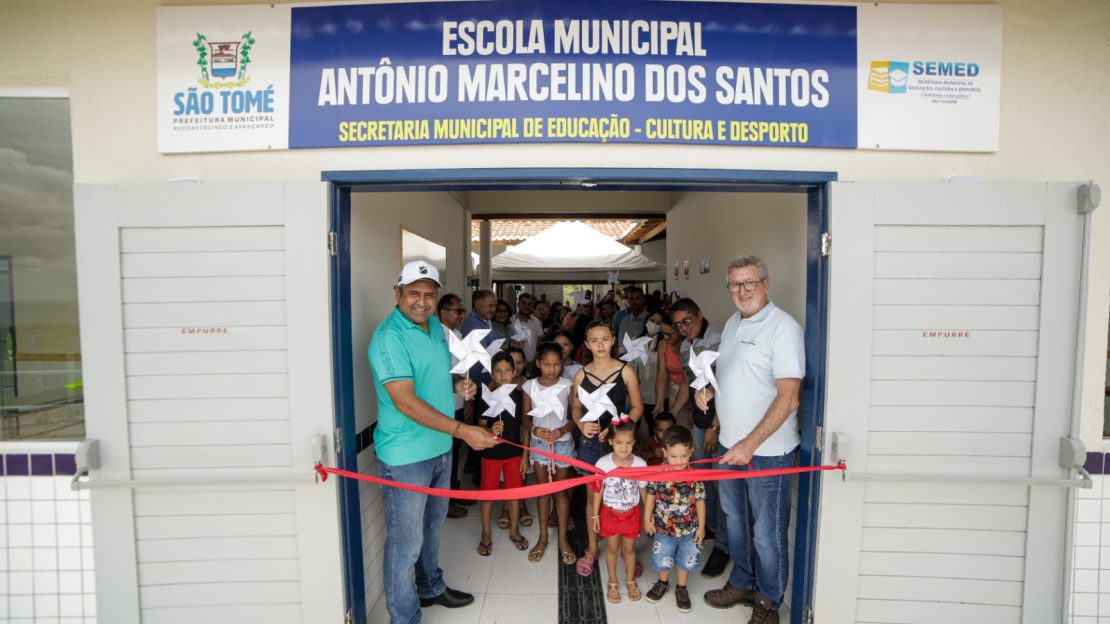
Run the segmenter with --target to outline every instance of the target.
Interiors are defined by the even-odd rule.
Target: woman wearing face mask
[[[644,405],[643,420],[647,427],[647,437],[654,435],[654,414],[658,411],[662,411],[662,405],[657,411],[656,379],[658,364],[658,355],[657,350],[660,334],[660,322],[664,316],[661,310],[654,310],[648,314],[645,324],[644,333],[640,335],[652,337],[652,341],[648,349],[648,360],[646,364],[638,358],[633,361],[634,366],[640,382],[642,400]]]
[[[674,328],[668,314],[655,314],[648,320],[657,319],[658,331],[652,346],[652,351],[656,357],[657,367],[654,379],[654,387],[655,407],[649,412],[645,409],[645,417],[654,419],[655,415],[667,410],[674,415],[678,423],[684,426],[689,426],[689,417],[684,415],[683,411],[689,398],[689,387],[686,381],[680,351],[683,336]]]

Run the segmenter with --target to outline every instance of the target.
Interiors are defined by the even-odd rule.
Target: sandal
[[[579,576],[588,577],[592,574],[597,558],[594,554],[587,550],[582,556],[577,559],[576,564],[576,571]]]
[[[529,543],[527,539],[523,536],[517,538],[513,538],[510,534],[510,539],[518,551],[523,551],[528,549]]]
[[[569,550],[562,550],[560,554],[561,556],[562,563],[568,565],[574,565],[577,559],[573,552]]]
[[[492,542],[488,543],[480,542],[477,548],[477,553],[482,556],[490,556],[492,549]]]
[[[510,525],[510,521],[506,511],[497,519],[497,526],[501,529],[508,529]]]
[[[607,586],[607,591],[606,598],[610,603],[617,604],[621,602],[621,598],[619,590],[619,586],[617,582],[609,582]]]
[[[525,508],[519,518],[519,522],[520,526],[525,527],[531,527],[533,523],[533,517]]]
[[[638,587],[635,581],[628,581],[626,584],[628,588],[628,597],[630,601],[636,601],[640,600],[642,596]],[[610,583],[610,585],[614,585],[614,583]]]
[[[543,543],[539,543],[532,548],[528,555],[528,560],[532,562],[540,562],[542,559],[546,549],[547,545]]]

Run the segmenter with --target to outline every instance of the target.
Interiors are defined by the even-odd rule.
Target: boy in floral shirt
[[[644,507],[644,525],[648,534],[654,536],[652,560],[660,578],[646,594],[648,602],[657,603],[668,592],[670,569],[677,567],[677,580],[675,594],[677,610],[684,612],[690,611],[691,603],[686,585],[690,571],[696,569],[700,563],[699,550],[705,535],[706,508],[704,483],[681,480],[663,482],[648,482]],[[693,437],[688,428],[675,426],[665,430],[662,438],[665,462],[675,471],[686,469],[693,456]]]

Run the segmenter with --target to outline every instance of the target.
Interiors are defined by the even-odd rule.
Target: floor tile
[[[492,594],[556,594],[558,590],[557,574],[558,552],[550,543],[544,557],[539,563],[527,560],[527,552],[521,552],[511,548],[502,547],[494,553],[493,571],[489,580],[487,591]]]
[[[556,622],[558,615],[558,597],[554,594],[533,595],[529,594],[487,594],[481,616],[481,624],[524,624]]]

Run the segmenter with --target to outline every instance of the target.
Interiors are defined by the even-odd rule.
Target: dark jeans
[[[381,487],[386,530],[384,561],[384,591],[391,624],[407,624],[419,622],[421,615],[419,597],[430,598],[443,593],[447,588],[438,562],[441,527],[446,518],[448,499],[430,496],[394,487]],[[380,462],[380,477],[405,483],[436,488],[449,488],[450,452],[416,463],[395,466]]]
[[[720,498],[728,525],[729,554],[734,564],[728,582],[738,588],[747,589],[754,588],[773,602],[776,609],[782,604],[788,577],[789,564],[787,535],[790,517],[791,475],[718,481]],[[745,471],[790,467],[796,463],[797,448],[781,456],[753,456],[752,467],[720,464],[720,468]],[[722,446],[719,453],[724,454],[728,449]]]

